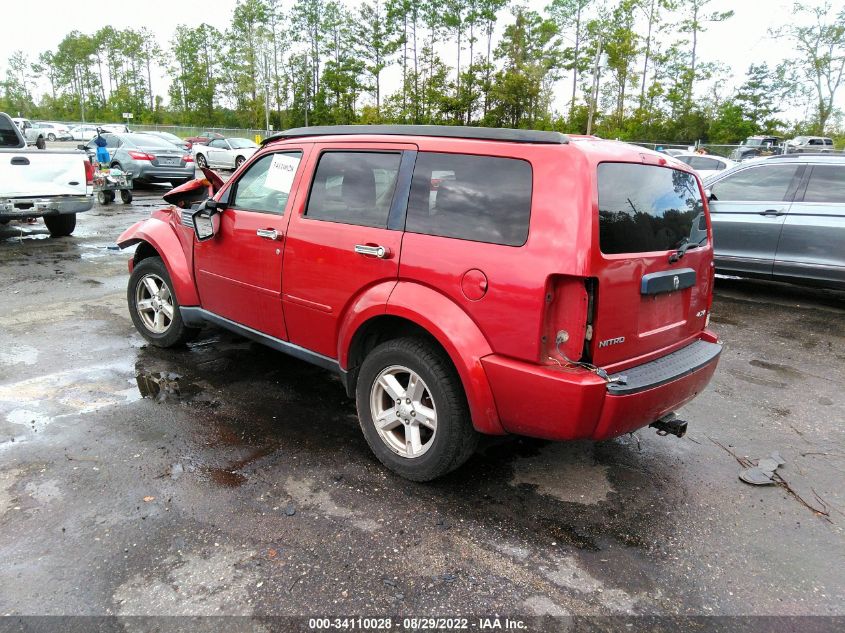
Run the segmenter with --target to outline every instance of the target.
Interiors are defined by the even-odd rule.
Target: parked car
[[[674,157],[682,154],[687,153],[687,150],[674,148],[662,148],[662,147],[655,150],[657,151]]]
[[[93,204],[92,185],[93,167],[82,152],[57,150],[46,152],[30,150],[18,127],[8,115],[0,112],[0,223],[4,224],[12,220],[22,220],[41,217],[52,237],[61,237],[70,235],[76,227],[76,214],[92,209]]]
[[[715,261],[717,272],[818,286],[845,289],[845,157],[801,154],[786,154],[750,163],[744,163],[709,178],[704,182],[709,194],[715,248]]]
[[[138,131],[135,133],[155,136],[171,143],[176,146],[188,151],[191,149],[191,144],[174,134],[163,131]]]
[[[110,155],[110,165],[132,174],[136,182],[170,182],[174,188],[195,178],[195,163],[193,157],[182,148],[178,148],[169,142],[152,135],[145,135],[132,133],[126,134],[103,133],[107,142],[107,149]],[[95,140],[91,139],[84,147],[93,161],[96,154]]]
[[[99,126],[103,131],[114,133],[130,133],[131,131],[126,124],[103,124]]]
[[[810,136],[798,136],[786,142],[785,149],[785,153],[828,152],[834,151],[834,144],[832,139],[828,137]]]
[[[73,140],[73,137],[68,127],[64,124],[49,122],[38,122],[37,125],[46,132],[46,137],[48,141],[62,141]]]
[[[73,140],[82,141],[87,141],[93,138],[97,133],[97,127],[92,125],[79,125],[71,128],[70,132]]]
[[[120,247],[135,245],[127,296],[133,323],[144,338],[162,348],[184,343],[209,321],[339,374],[349,395],[356,398],[363,435],[376,455],[387,467],[413,480],[430,480],[457,467],[472,455],[479,433],[514,433],[551,439],[609,438],[649,425],[680,436],[687,426],[671,413],[703,390],[715,370],[721,346],[707,327],[713,283],[709,220],[698,177],[687,166],[650,151],[612,141],[570,138],[555,132],[456,127],[376,125],[298,128],[270,137],[242,169],[197,209],[163,208],[118,237]]]
[[[751,136],[742,142],[741,146],[733,150],[729,157],[733,160],[737,162],[765,156],[781,154],[783,150],[782,145],[782,138],[775,136]]]
[[[10,119],[16,124],[26,141],[27,145],[34,145],[39,149],[44,149],[46,146],[46,140],[47,136],[46,131],[26,118],[15,117]]]
[[[687,152],[674,155],[676,159],[688,165],[694,169],[702,179],[731,167],[737,163],[730,159],[714,155],[704,155],[692,152]]]
[[[206,167],[232,169],[236,169],[258,149],[258,145],[249,139],[241,138],[221,138],[212,140],[206,145],[195,144],[192,148],[197,165],[201,168]]]
[[[206,144],[214,139],[219,139],[226,138],[221,134],[216,132],[208,131],[203,131],[200,135],[186,138],[185,140],[192,145],[199,144]]]

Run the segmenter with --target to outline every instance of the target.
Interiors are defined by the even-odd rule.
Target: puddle
[[[195,385],[184,380],[182,375],[172,372],[153,372],[136,368],[135,378],[138,390],[143,398],[149,398],[157,402],[176,401],[187,399],[199,393],[200,389]]]

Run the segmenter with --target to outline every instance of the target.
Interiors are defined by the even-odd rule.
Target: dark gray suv
[[[704,180],[704,185],[709,195],[716,270],[721,273],[778,280],[807,285],[845,289],[845,156],[786,154],[740,164]]]

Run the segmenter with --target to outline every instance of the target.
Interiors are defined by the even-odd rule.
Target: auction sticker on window
[[[280,154],[274,155],[269,168],[264,185],[267,188],[273,189],[285,193],[289,193],[292,187],[292,185],[300,159],[300,155]]]

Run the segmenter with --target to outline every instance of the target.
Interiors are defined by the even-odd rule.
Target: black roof
[[[500,141],[522,143],[557,144],[566,144],[570,141],[567,136],[558,132],[502,128],[424,125],[340,125],[336,126],[320,126],[293,128],[272,135],[264,139],[261,145],[277,140],[315,136],[338,135],[375,135],[420,136]]]

